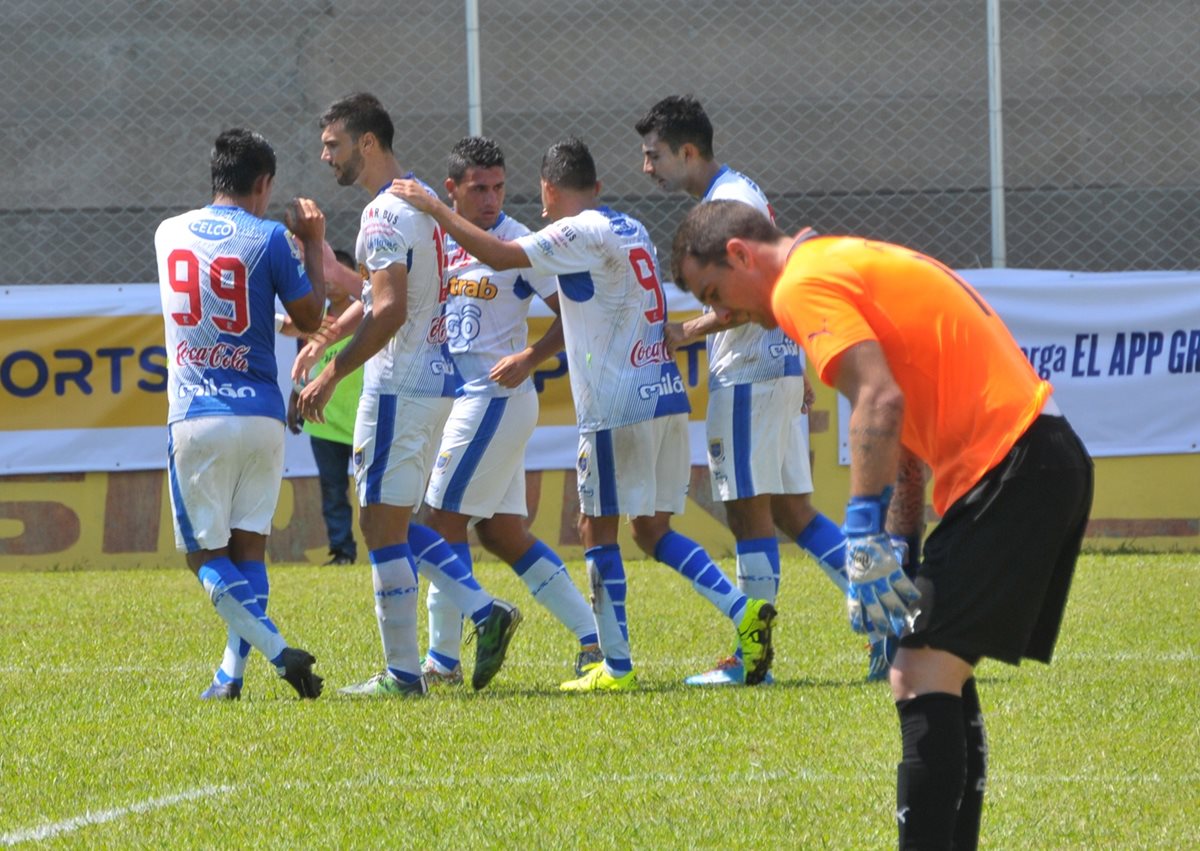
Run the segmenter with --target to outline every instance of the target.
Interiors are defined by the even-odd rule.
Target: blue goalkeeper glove
[[[888,633],[900,636],[906,628],[910,628],[918,613],[914,605],[920,594],[903,570],[901,561],[907,554],[896,552],[892,539],[883,530],[892,489],[888,488],[879,497],[852,497],[847,507],[846,522],[843,531],[846,536],[846,569],[849,581],[847,596],[848,613],[852,629],[868,634],[873,641]]]

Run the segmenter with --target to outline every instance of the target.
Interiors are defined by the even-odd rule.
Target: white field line
[[[863,782],[862,774],[841,774],[798,767],[784,770],[720,773],[698,776],[693,774],[656,772],[593,775],[590,779],[598,786],[634,786],[652,788],[668,785],[707,785],[735,783],[797,781],[812,783],[832,783]],[[77,817],[0,835],[0,845],[11,846],[26,842],[40,841],[87,827],[161,809],[182,803],[236,792],[239,787],[214,785]],[[999,775],[993,779],[993,786],[1013,785],[1021,787],[1084,784],[1139,786],[1193,784],[1200,783],[1200,774],[1166,776],[1154,774]],[[420,774],[407,776],[371,775],[348,778],[334,784],[343,789],[366,787],[438,788],[447,789],[492,785],[495,777],[475,774],[469,776]],[[520,775],[509,775],[504,778],[505,785],[561,784],[566,776],[562,773],[536,772]],[[289,781],[278,785],[290,790],[326,788],[327,784],[311,781]]]
[[[130,815],[145,813],[186,802],[231,793],[236,787],[228,786],[207,786],[196,789],[97,812],[88,812],[83,815],[57,822],[48,823],[37,827],[0,834],[0,845],[11,846],[25,842],[45,840],[64,833],[70,833],[85,827],[117,820]]]

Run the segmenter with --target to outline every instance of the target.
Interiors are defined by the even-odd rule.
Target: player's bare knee
[[[774,527],[771,512],[770,497],[763,496],[736,500],[725,503],[727,522],[731,532],[737,540],[742,541],[774,536]]]
[[[772,497],[771,504],[771,510],[772,520],[775,526],[791,539],[797,538],[808,526],[817,514],[808,494],[799,495],[780,495]]]
[[[659,541],[670,531],[669,521],[654,517],[639,517],[633,519],[631,524],[634,541],[647,556],[654,558]]]

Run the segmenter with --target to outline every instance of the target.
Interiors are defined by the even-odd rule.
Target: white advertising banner
[[[1055,387],[1054,398],[1094,457],[1194,453],[1200,450],[1200,272],[1146,272],[1090,273],[1031,270],[974,269],[958,272],[985,297],[1007,324],[1032,366]],[[846,426],[849,410],[845,399],[839,399],[839,432],[842,464],[848,463]]]

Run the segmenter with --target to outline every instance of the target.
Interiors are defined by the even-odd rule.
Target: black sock
[[[962,698],[948,693],[929,693],[896,703],[900,719],[903,750],[903,758],[897,770],[897,817],[900,849],[949,849],[953,839],[959,802],[962,797],[965,777],[966,753]]]
[[[954,851],[974,851],[978,845],[981,815],[985,791],[987,768],[987,741],[983,718],[975,681],[973,677],[964,684],[962,694],[962,706],[966,747],[966,780],[954,832]]]

